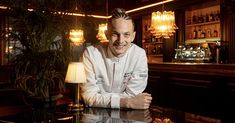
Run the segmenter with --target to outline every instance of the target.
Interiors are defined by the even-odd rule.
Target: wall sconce
[[[79,104],[79,83],[84,83],[86,82],[86,78],[85,73],[84,66],[82,62],[70,62],[68,68],[65,80],[66,83],[71,83],[76,84],[75,91],[75,99],[73,103],[69,105],[69,110],[72,111],[78,111],[83,110],[83,105],[81,104]]]
[[[164,38],[171,38],[169,37],[174,35],[172,34],[174,34],[176,29],[178,29],[178,28],[175,23],[175,16],[173,11],[165,11],[161,12],[157,11],[158,12],[153,12],[151,17],[151,21],[150,32],[157,38],[163,37]]]
[[[70,31],[69,34],[69,38],[72,42],[73,45],[78,46],[84,43],[85,42],[84,37],[84,35],[83,30],[78,30],[74,29]]]
[[[107,23],[105,24],[99,24],[99,28],[98,33],[96,36],[100,41],[101,42],[108,42],[107,38],[105,34],[105,31],[107,31]]]

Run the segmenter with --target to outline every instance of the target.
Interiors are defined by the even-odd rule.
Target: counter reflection
[[[82,118],[81,121],[85,123],[125,123],[129,122],[134,123],[148,123],[152,122],[152,117],[151,119],[150,111],[148,110],[140,110],[122,109],[121,110],[115,109],[95,108],[85,108],[85,109],[82,114]]]

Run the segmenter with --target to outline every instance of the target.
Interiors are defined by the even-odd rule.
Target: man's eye
[[[115,33],[112,34],[113,37],[117,37],[118,35]]]
[[[125,37],[130,37],[130,34],[124,34]]]

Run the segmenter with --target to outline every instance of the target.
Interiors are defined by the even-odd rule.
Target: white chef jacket
[[[132,44],[125,54],[125,55],[119,58],[114,56],[108,46],[108,43],[100,43],[96,45],[88,46],[84,52],[82,59],[83,61],[87,78],[86,77],[87,82],[82,84],[81,89],[82,96],[84,101],[87,106],[94,107],[116,108],[120,108],[120,98],[133,96],[143,92],[147,85],[148,72],[147,59],[146,55],[145,50],[134,44]]]

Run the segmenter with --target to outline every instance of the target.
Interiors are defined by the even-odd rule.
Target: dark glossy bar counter
[[[67,112],[67,107],[65,106],[56,107],[56,109],[52,108],[48,109],[32,109],[29,107],[24,110],[15,110],[10,113],[6,112],[8,107],[4,107],[1,113],[0,122],[26,123],[37,122],[75,123],[77,122],[81,123],[106,122],[110,123],[115,122],[119,123],[126,122],[149,122],[162,123],[164,120],[169,122],[171,121],[175,123],[234,123],[235,109],[235,64],[220,64],[200,63],[196,64],[180,63],[163,63],[161,64],[149,64],[149,77],[146,91],[152,94],[153,98],[150,110],[132,110],[126,109],[116,110],[97,108],[85,108],[85,110],[80,113],[73,113]]]
[[[13,123],[46,123],[50,122],[57,123],[225,123],[232,122],[232,121],[225,119],[221,119],[195,114],[189,112],[156,106],[151,106],[150,109],[146,110],[140,110],[122,109],[120,110],[116,109],[94,108],[86,108],[82,111],[75,113],[77,112],[68,112],[65,110],[61,110],[61,107],[58,111],[58,107],[55,109],[52,108],[48,109],[34,109],[31,111],[8,116],[0,117],[0,122]]]
[[[235,113],[233,113],[235,109],[235,64],[223,64],[201,63],[154,63],[149,63],[149,74],[148,85],[146,91],[152,94],[153,98],[152,105],[157,105],[175,108],[181,110],[193,112],[209,116],[218,117],[224,117],[235,116]]]
[[[177,63],[166,62],[162,63],[149,63],[149,66],[150,72],[153,71],[171,72],[175,72],[180,73],[178,72],[187,73],[196,73],[198,72],[204,75],[212,75],[229,76],[235,76],[235,64],[224,64],[206,63]]]

